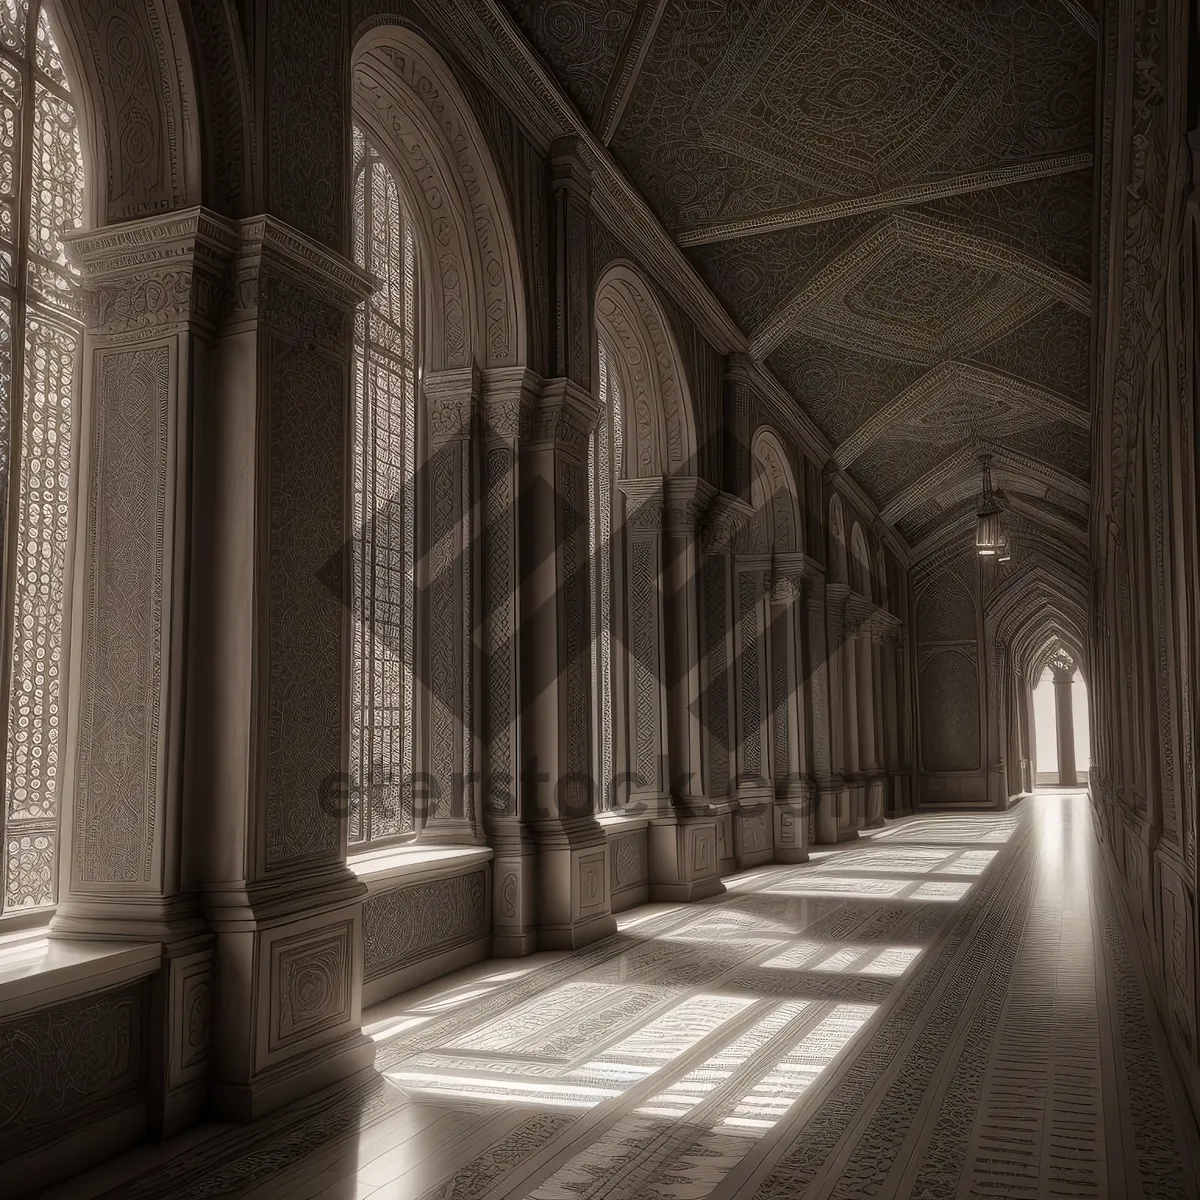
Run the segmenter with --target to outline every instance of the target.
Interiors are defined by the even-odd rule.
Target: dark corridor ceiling
[[[1057,531],[1082,526],[1087,486],[1093,113],[1097,26],[1089,0],[503,0],[530,42],[746,333],[751,345],[837,448],[837,463],[860,483],[911,543],[919,547],[968,510],[978,486],[977,445],[995,448],[1003,486],[1033,521],[1044,510]]]

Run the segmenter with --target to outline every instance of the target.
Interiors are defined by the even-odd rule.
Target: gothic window
[[[620,398],[602,341],[599,347],[599,368],[601,415],[590,436],[588,454],[589,517],[589,554],[591,565],[592,671],[596,727],[595,746],[596,793],[604,809],[614,806],[614,714],[613,710],[614,614],[614,578],[619,556],[615,553],[613,515],[616,480],[621,477],[623,446],[622,419]]]
[[[4,887],[0,908],[5,916],[47,908],[55,902],[59,831],[65,665],[66,581],[74,403],[80,364],[81,325],[76,273],[66,259],[62,237],[82,222],[83,168],[75,108],[54,36],[39,0],[0,0],[0,415],[0,527],[3,533],[0,695],[6,708],[3,829]]]
[[[357,314],[354,359],[354,412],[352,609],[353,613],[350,844],[360,847],[377,841],[410,838],[419,832],[420,815],[414,811],[414,624],[417,353],[415,300],[416,269],[413,233],[393,174],[356,125],[353,132],[354,253],[356,262],[375,277],[378,289]]]

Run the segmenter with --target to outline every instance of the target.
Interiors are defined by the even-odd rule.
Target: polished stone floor
[[[177,1143],[137,1152],[53,1193],[54,1197],[189,1198],[531,1198],[538,1200],[733,1197],[1196,1197],[1200,1145],[1098,854],[1084,796],[1045,793],[1004,815],[923,816],[896,823],[846,847],[822,851],[806,866],[765,868],[730,880],[728,895],[699,906],[649,906],[624,915],[618,935],[577,953],[487,963],[368,1012],[380,1076],[343,1087],[249,1128],[207,1126]]]

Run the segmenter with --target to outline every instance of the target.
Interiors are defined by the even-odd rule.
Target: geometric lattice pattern
[[[0,514],[7,555],[0,571],[6,603],[0,669],[0,695],[7,701],[7,718],[0,726],[5,742],[2,913],[39,908],[54,903],[59,832],[66,599],[64,584],[68,550],[68,513],[80,329],[75,270],[67,263],[61,236],[82,223],[83,169],[76,117],[62,64],[44,9],[34,0],[26,17],[25,4],[0,4],[0,40],[8,56],[0,61],[0,191],[6,198],[0,205]]]
[[[380,281],[377,290],[357,314],[354,356],[354,534],[352,574],[353,660],[352,674],[350,843],[362,844],[414,833],[413,754],[415,540],[416,415],[415,244],[392,172],[354,126],[354,246],[356,262]]]

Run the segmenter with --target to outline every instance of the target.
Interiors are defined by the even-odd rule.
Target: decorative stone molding
[[[94,231],[79,231],[63,237],[69,259],[81,270],[85,316],[89,330],[116,343],[139,340],[150,329],[163,333],[188,326],[211,335],[223,315],[230,294],[229,265],[241,233],[235,224],[198,207]]]
[[[625,524],[632,531],[649,533],[662,531],[664,525],[665,503],[665,482],[660,478],[643,479],[621,479],[616,481],[616,486],[625,498]]]
[[[732,551],[738,532],[753,516],[753,508],[749,503],[726,492],[716,492],[711,498],[700,522],[700,538],[701,550],[705,553],[728,552]]]
[[[474,367],[429,372],[421,379],[428,420],[430,447],[437,446],[449,440],[469,437],[482,407],[482,379],[479,371]]]
[[[542,445],[550,443],[568,452],[580,461],[586,461],[588,437],[599,415],[599,402],[589,391],[568,379],[559,377],[545,381],[533,413],[533,420],[529,440],[530,445]]]

